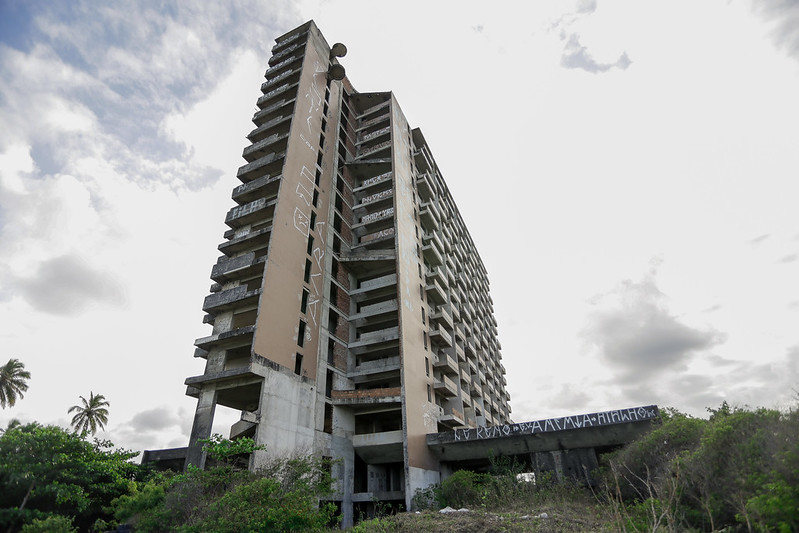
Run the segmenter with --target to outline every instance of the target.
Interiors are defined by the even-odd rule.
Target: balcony
[[[352,435],[352,444],[356,452],[360,458],[369,463],[400,462],[403,458],[403,430],[395,430],[381,432]],[[400,491],[396,492],[392,492],[380,491],[373,494],[392,495],[389,497],[395,497],[404,498],[404,492]],[[357,493],[362,495],[371,493]]]
[[[357,378],[371,375],[399,371],[401,364],[399,356],[393,356],[391,357],[386,357],[360,363],[352,371],[347,373],[347,378],[357,380]]]
[[[267,221],[271,221],[277,201],[276,199],[268,200],[264,198],[260,198],[247,204],[235,207],[229,210],[226,216],[225,223],[232,228],[239,228],[255,222]]]
[[[265,156],[239,168],[236,177],[245,183],[269,174],[276,175],[282,170],[283,160],[285,156],[285,152],[273,152]]]
[[[437,394],[447,397],[452,397],[458,395],[458,387],[451,379],[446,376],[442,376],[440,381],[439,379],[434,380],[434,389]]]
[[[421,146],[415,153],[414,151],[414,155],[416,162],[417,168],[421,168],[425,170],[433,171],[435,167],[429,154],[426,146]]]
[[[279,151],[284,151],[288,137],[288,132],[279,132],[268,136],[263,139],[252,144],[243,150],[242,156],[247,162],[252,162],[264,156],[269,153]]]
[[[453,358],[448,355],[444,353],[439,353],[438,360],[433,363],[433,368],[439,370],[446,374],[453,375],[457,375],[459,371],[458,364]]]
[[[264,135],[269,132],[269,128],[283,120],[288,120],[289,125],[292,114],[293,106],[296,101],[296,96],[287,94],[281,99],[255,112],[252,119],[257,127],[247,137],[252,141],[259,139],[249,137],[260,130],[260,135]]]
[[[275,54],[272,58],[278,57],[282,54],[295,49],[305,44],[305,41],[299,42],[299,39],[307,35],[307,30],[290,36],[284,39],[273,46],[271,50]]]
[[[429,317],[440,325],[447,325],[451,330],[454,326],[453,318],[450,314],[445,307],[438,307],[438,309]]]
[[[196,338],[194,345],[203,350],[208,351],[212,348],[217,348],[232,344],[239,344],[243,341],[247,341],[251,342],[255,331],[255,326],[248,326],[197,339]]]
[[[352,226],[353,232],[361,233],[364,231],[373,231],[393,227],[394,222],[394,209],[393,206],[378,211],[372,212],[361,217],[360,221]]]
[[[420,204],[421,206],[420,217],[426,230],[435,230],[439,228],[441,217],[439,210],[435,203],[431,201]]]
[[[363,281],[361,281],[358,287],[350,290],[350,296],[352,297],[370,292],[375,290],[382,289],[396,285],[397,281],[397,276],[395,272],[387,275]]]
[[[210,278],[217,283],[221,283],[250,276],[260,270],[262,272],[265,261],[265,257],[256,259],[254,252],[251,252],[240,256],[232,258],[223,257],[213,266]]]
[[[442,345],[447,347],[451,347],[453,343],[452,340],[452,336],[443,328],[439,325],[436,325],[430,329],[429,334],[431,341],[439,345]]]
[[[261,88],[264,92],[274,85],[274,83],[294,73],[298,73],[302,65],[302,55],[300,54],[294,56],[289,55],[286,58],[270,67],[265,73],[264,75],[267,81],[263,82]]]
[[[380,143],[360,149],[357,149],[355,159],[376,159],[387,158],[391,156],[391,140],[390,139]],[[378,157],[379,155],[383,157]]]
[[[363,306],[360,309],[356,314],[349,316],[348,320],[355,325],[358,326],[368,323],[370,318],[397,312],[398,310],[398,303],[396,299],[389,300],[369,305]]]
[[[362,119],[371,120],[370,115],[373,115],[384,108],[388,107],[390,103],[390,99],[386,99],[364,110],[360,115]],[[388,110],[387,109],[382,113],[380,115],[381,117],[386,115]]]
[[[217,293],[213,293],[205,298],[202,309],[206,312],[212,312],[216,313],[227,310],[246,305],[254,305],[262,292],[261,288],[251,290],[247,290],[247,285],[241,285]]]
[[[424,257],[429,264],[434,265],[440,265],[445,261],[440,251],[431,243],[423,246],[422,250]]]
[[[243,235],[231,239],[218,245],[218,250],[227,255],[232,256],[239,252],[268,245],[272,226],[255,231],[251,231]]]
[[[361,135],[359,140],[357,144],[362,145],[379,137],[386,135],[390,135],[390,127],[386,126],[386,127]]]
[[[466,425],[466,421],[462,412],[455,408],[444,408],[444,412],[439,418],[438,423],[452,429]]]
[[[278,193],[282,175],[276,175],[274,176],[266,176],[238,186],[233,191],[232,198],[239,205],[251,202],[259,198],[276,198]]]
[[[355,390],[332,390],[331,397],[334,405],[366,405],[392,403],[399,403],[401,400],[401,387],[393,387],[391,388],[361,389]]]
[[[276,74],[268,79],[268,80],[262,83],[261,88],[262,93],[265,93],[275,88],[280,84],[298,81],[298,75],[301,70],[301,61],[289,69],[283,68],[287,65],[289,65],[295,60],[291,59],[274,67]],[[269,69],[266,74],[269,76],[273,69]],[[283,72],[277,72],[281,70]]]
[[[422,200],[427,201],[432,200],[435,196],[435,189],[431,181],[430,173],[426,172],[423,172],[416,175],[416,182],[417,190]]]
[[[292,98],[299,84],[295,82],[290,84],[282,85],[272,90],[258,98],[256,105],[262,109],[273,103],[280,96],[286,97],[291,92]]]
[[[353,246],[353,250],[363,247],[370,249],[381,248],[385,248],[389,240],[393,242],[395,234],[395,230],[393,226],[373,233],[366,234],[360,237],[358,244]]]
[[[349,349],[363,348],[371,345],[389,342],[399,339],[398,327],[391,327],[385,329],[361,334],[357,340],[348,345]]]
[[[387,112],[373,118],[369,118],[365,121],[361,121],[357,128],[357,132],[360,132],[369,128],[384,121],[388,122],[391,115]]]
[[[385,190],[372,194],[361,199],[353,208],[354,211],[365,208],[374,209],[386,208],[393,205],[393,187]]]
[[[446,303],[447,299],[445,290],[444,290],[439,283],[434,280],[428,280],[425,290],[427,293],[429,298],[438,304]]]
[[[353,193],[359,193],[364,190],[372,187],[382,183],[391,182],[392,176],[392,172],[388,171],[376,176],[374,176],[364,180],[361,185],[353,189]]]
[[[272,118],[261,124],[249,133],[247,137],[252,143],[256,143],[262,141],[271,135],[288,133],[291,122],[291,108],[289,108],[284,113]]]

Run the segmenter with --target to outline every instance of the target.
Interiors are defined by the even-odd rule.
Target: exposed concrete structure
[[[427,435],[455,428],[476,428],[510,423],[510,408],[486,271],[421,132],[410,127],[392,93],[358,93],[337,60],[347,51],[342,45],[329,46],[312,21],[276,39],[247,147],[232,197],[236,204],[227,214],[222,255],[212,269],[214,284],[203,306],[213,334],[197,340],[195,356],[208,360],[204,374],[186,379],[187,394],[198,399],[186,463],[202,465],[205,459],[197,440],[209,437],[217,404],[241,410],[241,420],[231,427],[230,438],[249,436],[267,448],[249,459],[255,469],[271,454],[290,454],[299,450],[339,459],[334,470],[345,525],[352,521],[353,506],[376,499],[409,507],[414,491],[440,480],[440,461],[428,446]]]
[[[572,478],[593,485],[592,471],[598,466],[598,455],[626,444],[648,431],[652,424],[660,421],[658,407],[649,406],[570,416],[483,428],[467,428],[427,435],[427,444],[441,462],[444,474],[462,468],[479,470],[488,466],[492,456],[514,457],[520,463],[529,465],[532,472],[552,471],[557,479]]]

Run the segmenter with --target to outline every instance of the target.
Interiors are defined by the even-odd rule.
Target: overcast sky
[[[204,361],[193,359],[193,340],[210,334],[201,311],[238,168],[274,38],[313,18],[330,44],[343,41],[350,51],[341,61],[358,91],[394,91],[411,125],[422,129],[488,269],[515,421],[656,403],[699,415],[722,402],[787,408],[799,390],[799,3],[791,0],[747,1],[450,2],[408,1],[392,4],[343,0],[193,2],[0,0],[0,364],[15,356],[33,373],[29,390],[14,408],[0,411],[0,427],[13,418],[68,425],[67,409],[92,391],[104,394],[111,403],[107,437],[133,450],[186,445],[196,400],[185,396],[184,378],[202,373]]]

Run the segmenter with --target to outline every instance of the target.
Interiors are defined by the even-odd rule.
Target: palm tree
[[[108,411],[107,407],[111,404],[101,394],[95,395],[91,391],[89,400],[80,395],[82,405],[76,405],[71,407],[68,411],[68,413],[76,412],[70,424],[84,436],[88,433],[95,434],[98,426],[103,429],[108,420]]]
[[[4,366],[0,367],[0,407],[14,406],[18,397],[23,398],[25,392],[28,388],[27,380],[31,377],[30,372],[24,370],[24,364],[17,359],[11,358]]]

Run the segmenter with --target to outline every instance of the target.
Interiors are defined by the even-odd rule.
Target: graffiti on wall
[[[640,407],[607,411],[589,414],[560,417],[522,423],[454,430],[454,441],[468,441],[543,433],[606,426],[617,424],[657,419],[659,415],[657,407],[653,406]]]

